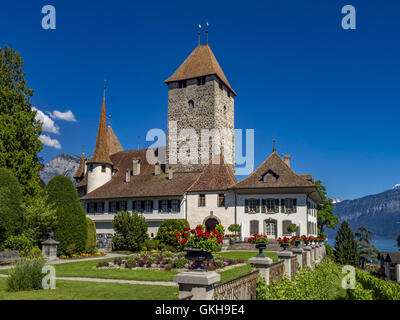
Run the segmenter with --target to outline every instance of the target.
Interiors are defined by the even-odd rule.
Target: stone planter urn
[[[280,245],[283,249],[284,252],[289,246],[289,243],[283,243]]]
[[[193,269],[192,267],[191,271],[206,271],[204,267],[204,261],[207,260],[211,260],[213,257],[211,253],[197,248],[184,248],[184,251],[186,251],[186,259],[187,259],[194,262]]]
[[[265,243],[258,243],[260,244],[256,244],[255,246],[259,251],[258,255],[255,257],[261,258],[265,258],[264,254],[263,253],[263,249],[264,251],[267,247],[267,244]]]
[[[301,242],[302,241],[295,241],[294,243],[296,248],[298,248]]]

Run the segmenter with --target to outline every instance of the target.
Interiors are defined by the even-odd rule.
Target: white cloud
[[[66,120],[64,121],[75,122],[77,121],[74,116],[74,115],[71,110],[69,110],[65,112],[61,112],[57,110],[54,111],[50,113],[50,114],[53,119]]]
[[[59,134],[59,127],[55,125],[54,120],[53,120],[48,116],[40,110],[34,107],[31,108],[36,111],[37,111],[37,113],[35,119],[41,122],[42,124],[42,131],[48,132],[56,134]]]
[[[53,139],[51,138],[47,135],[41,135],[40,134],[39,139],[45,146],[52,147],[57,149],[61,149],[61,145],[59,141],[57,139]]]

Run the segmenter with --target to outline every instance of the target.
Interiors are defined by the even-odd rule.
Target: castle
[[[221,223],[226,229],[232,224],[239,224],[241,228],[240,236],[242,240],[256,233],[261,233],[273,238],[291,234],[286,228],[291,224],[296,224],[298,228],[297,235],[317,235],[317,204],[322,201],[311,174],[296,174],[290,167],[290,156],[286,155],[283,160],[276,152],[275,146],[271,155],[255,170],[246,178],[238,182],[235,177],[234,150],[234,100],[236,95],[215,57],[209,45],[199,44],[173,75],[164,81],[168,87],[168,123],[167,146],[155,150],[156,161],[149,162],[146,156],[147,149],[124,151],[113,130],[106,120],[105,96],[103,100],[95,148],[89,160],[82,154],[79,166],[74,176],[78,193],[89,218],[95,222],[97,234],[113,234],[112,221],[117,212],[123,210],[136,211],[145,217],[149,227],[148,232],[150,237],[155,237],[159,226],[166,219],[186,219],[192,228],[202,223],[208,231]],[[177,136],[173,134],[173,128],[179,132],[189,127],[200,136],[202,129],[217,129],[228,133],[224,137],[226,144],[232,146],[229,162],[222,150],[215,152],[210,145],[205,148],[197,146],[198,154],[207,154],[209,161],[182,163],[173,159],[171,143],[182,148],[182,141],[177,141]],[[189,154],[190,150],[184,151]]]

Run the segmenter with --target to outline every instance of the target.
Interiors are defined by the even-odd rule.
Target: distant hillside
[[[364,225],[374,233],[373,237],[377,239],[396,239],[397,235],[400,234],[400,188],[395,188],[390,190],[377,194],[364,197],[359,199],[351,200],[346,200],[336,203],[334,213],[339,217],[341,221],[347,220],[353,230],[362,225]],[[329,230],[327,230],[329,237],[334,237],[336,233]]]
[[[49,163],[44,165],[40,173],[40,178],[47,184],[49,180],[53,177],[57,175],[63,175],[69,178],[73,181],[73,176],[79,166],[79,162],[80,158],[76,155],[68,154],[63,153],[56,157],[52,159]]]

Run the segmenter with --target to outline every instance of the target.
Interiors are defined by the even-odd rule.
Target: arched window
[[[189,100],[188,103],[189,108],[194,108],[194,101],[193,100]]]

